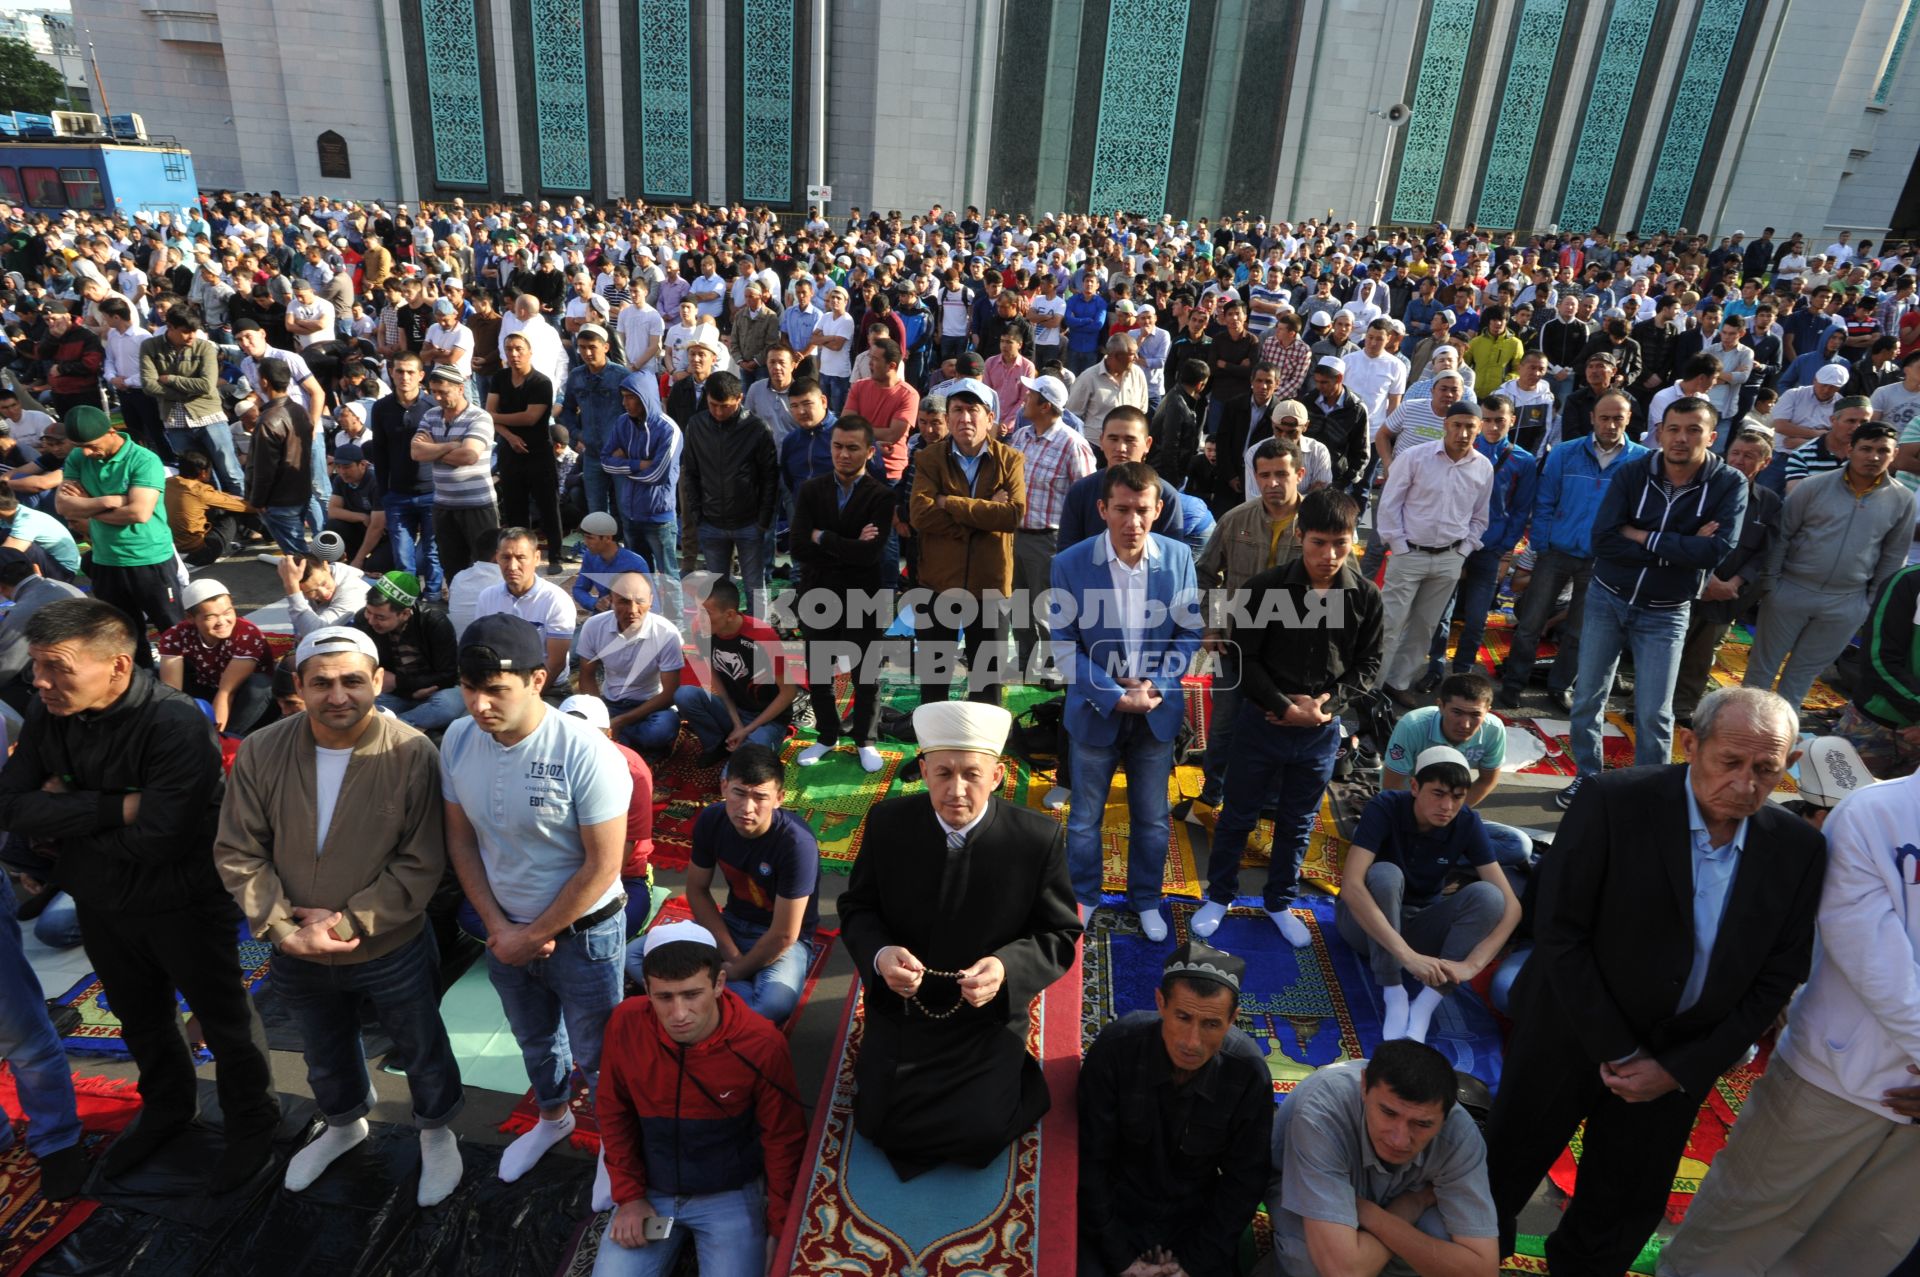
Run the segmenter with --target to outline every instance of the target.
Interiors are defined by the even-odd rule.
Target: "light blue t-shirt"
[[[37,509],[21,504],[10,521],[0,519],[0,528],[6,529],[4,539],[17,539],[37,545],[53,560],[69,571],[77,573],[81,568],[81,556],[73,536],[59,520]]]
[[[1441,707],[1429,706],[1412,710],[1401,718],[1391,736],[1385,760],[1385,767],[1403,775],[1412,775],[1419,755],[1430,747],[1444,745],[1458,750],[1476,772],[1499,769],[1504,763],[1506,736],[1504,724],[1497,716],[1489,713],[1473,736],[1458,745],[1443,735]]]
[[[627,817],[633,782],[625,761],[610,740],[582,721],[547,706],[540,726],[513,747],[502,747],[470,718],[461,718],[447,731],[440,753],[443,794],[461,806],[475,830],[489,884],[504,913],[517,924],[531,923],[549,906],[586,859],[579,828]],[[583,913],[589,913],[611,900],[620,889],[618,878]]]

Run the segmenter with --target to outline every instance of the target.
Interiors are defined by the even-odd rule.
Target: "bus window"
[[[57,170],[50,167],[23,167],[19,171],[26,190],[26,201],[36,208],[66,208],[66,196]]]
[[[24,195],[17,170],[13,166],[0,165],[0,194],[4,195],[5,199],[16,204],[24,202]]]
[[[89,167],[65,167],[60,170],[60,177],[65,190],[66,201],[69,207],[80,210],[95,210],[103,208],[105,204],[97,169]]]

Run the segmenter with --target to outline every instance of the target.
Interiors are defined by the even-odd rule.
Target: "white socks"
[[[1295,948],[1305,948],[1310,946],[1312,942],[1311,934],[1302,922],[1288,909],[1267,911],[1283,937]]]
[[[454,1133],[445,1127],[420,1130],[421,1168],[416,1203],[422,1207],[431,1207],[445,1200],[459,1184],[463,1174],[463,1164]]]
[[[1196,910],[1190,921],[1190,929],[1193,934],[1202,938],[1210,937],[1219,927],[1227,912],[1227,906],[1209,900]]]
[[[1164,942],[1168,934],[1168,926],[1156,908],[1136,913],[1146,939],[1152,943]]]
[[[863,745],[858,748],[858,757],[860,764],[864,771],[870,774],[879,772],[884,764],[884,759],[877,749],[870,745]]]
[[[1423,987],[1413,1000],[1408,1013],[1406,1036],[1412,1040],[1424,1043],[1429,1031],[1432,1016],[1443,1000],[1443,994],[1435,989]]]
[[[519,1180],[552,1147],[569,1136],[575,1128],[575,1117],[569,1108],[557,1119],[539,1118],[533,1129],[518,1137],[503,1153],[498,1172],[501,1181],[510,1183]]]
[[[334,1161],[368,1137],[370,1128],[366,1120],[362,1118],[341,1126],[329,1125],[323,1133],[291,1158],[284,1179],[285,1186],[289,1192],[302,1192],[317,1180]]]
[[[603,1147],[598,1158],[592,1191],[591,1208],[596,1214],[612,1209],[615,1205],[611,1191],[610,1175],[607,1168],[606,1155]]]
[[[1384,1008],[1384,1022],[1381,1037],[1382,1042],[1406,1037],[1409,1008],[1409,1000],[1405,989],[1401,984],[1397,984],[1382,987],[1381,991]]]
[[[802,750],[795,760],[797,765],[804,767],[809,767],[817,764],[832,752],[833,746],[816,742]]]

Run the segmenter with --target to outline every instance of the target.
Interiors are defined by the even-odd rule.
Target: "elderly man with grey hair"
[[[1097,451],[1107,413],[1123,405],[1136,407],[1144,413],[1148,410],[1149,394],[1147,375],[1138,360],[1136,339],[1124,333],[1115,333],[1107,339],[1103,363],[1078,375],[1070,390],[1065,411],[1081,419],[1086,437]]]
[[[1533,953],[1520,973],[1510,1004],[1515,1025],[1488,1130],[1488,1165],[1505,1248],[1511,1252],[1517,1215],[1583,1119],[1586,1124],[1579,1188],[1545,1248],[1556,1277],[1596,1277],[1623,1271],[1663,1216],[1673,1173],[1704,1095],[1773,1023],[1809,970],[1827,856],[1816,828],[1769,800],[1798,755],[1796,709],[1771,691],[1726,687],[1704,697],[1679,739],[1688,762],[1607,772],[1585,780],[1539,870]]]

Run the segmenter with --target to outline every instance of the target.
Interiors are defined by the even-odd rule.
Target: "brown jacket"
[[[425,908],[441,881],[446,863],[438,751],[421,732],[377,712],[350,758],[324,843],[316,847],[316,746],[305,714],[276,723],[246,738],[229,775],[214,850],[215,864],[254,934],[278,943],[298,927],[294,907],[326,908],[344,913],[360,943],[354,950],[316,960],[328,965],[361,963],[393,952],[420,932]]]
[[[1021,527],[1027,501],[1023,454],[997,439],[985,443],[975,482],[970,489],[965,474],[952,455],[953,440],[949,437],[924,449],[916,459],[909,520],[919,536],[919,570],[922,583],[932,590],[960,589],[976,595],[992,590],[1009,593],[1012,586],[1014,533]],[[994,492],[1004,488],[1010,499],[999,501],[990,499]],[[949,498],[943,508],[934,503],[941,495]]]

